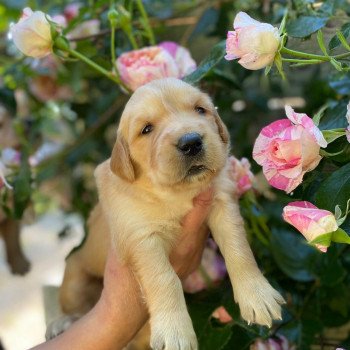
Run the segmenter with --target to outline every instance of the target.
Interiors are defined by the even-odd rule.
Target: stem
[[[111,53],[112,69],[115,73],[116,70],[115,67],[116,61],[115,44],[115,28],[116,27],[112,26],[111,31],[111,44],[110,42],[111,49]]]
[[[138,49],[138,45],[133,35],[132,34],[131,30],[124,30],[124,31],[128,38],[134,50],[137,50]]]
[[[88,65],[92,68],[99,72],[103,75],[107,77],[107,78],[120,85],[123,85],[119,78],[116,75],[112,74],[108,71],[85,56],[73,49],[67,47],[66,51],[71,55],[79,59]]]
[[[336,59],[340,59],[345,58],[350,56],[350,52],[346,53],[340,54],[333,56],[332,57]]]
[[[144,27],[146,31],[151,45],[155,45],[156,43],[153,31],[152,30],[149,21],[148,16],[143,5],[142,0],[136,0],[136,3],[143,19],[144,23]]]
[[[298,59],[282,58],[282,61],[288,62],[299,63],[310,64],[314,64],[323,63],[324,61],[317,59],[303,59],[305,60]]]
[[[330,61],[330,57],[328,57],[320,55],[311,54],[293,50],[284,47],[279,51],[282,53],[284,53],[292,56],[304,58],[309,59],[314,59],[322,61]]]

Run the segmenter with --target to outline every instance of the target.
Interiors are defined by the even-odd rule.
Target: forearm
[[[119,350],[124,348],[134,337],[148,319],[148,314],[146,305],[141,297],[139,287],[132,274],[125,266],[119,265],[115,266],[110,258],[109,262],[108,275],[105,279],[105,287],[98,302],[90,312],[76,322],[67,330],[55,338],[34,348],[36,350],[52,350],[63,349],[78,350],[82,349],[87,350],[93,350],[97,349],[102,350]]]
[[[94,308],[87,314],[75,323],[66,331],[55,338],[47,342],[34,347],[33,350],[52,350],[63,349],[78,350],[82,349],[87,350],[93,350],[97,349],[102,350],[121,350],[127,345],[146,321],[148,316],[145,307],[143,314],[136,317],[125,318],[125,313],[121,312],[116,312],[112,315],[101,300],[100,300]]]

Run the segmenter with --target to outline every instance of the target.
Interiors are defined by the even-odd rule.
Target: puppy
[[[149,309],[151,334],[150,343],[152,349],[183,350],[197,349],[196,336],[187,310],[181,283],[169,261],[169,253],[178,241],[181,230],[181,219],[192,209],[194,197],[212,184],[215,193],[207,224],[224,257],[236,300],[240,307],[242,317],[249,322],[271,326],[272,320],[281,318],[281,303],[285,302],[278,292],[274,290],[259,270],[248,243],[237,201],[233,196],[235,184],[229,177],[229,135],[209,97],[197,89],[180,80],[168,78],[151,82],[136,90],[127,104],[122,115],[117,133],[117,139],[110,159],[98,166],[95,172],[99,195],[99,203],[93,211],[88,224],[89,234],[83,246],[68,258],[60,299],[64,311],[70,313],[84,313],[97,301],[101,288],[101,283],[97,278],[102,277],[108,248],[112,244],[121,260],[130,266],[139,282]]]
[[[10,266],[12,273],[23,275],[29,271],[30,265],[22,250],[20,243],[20,222],[14,219],[8,218],[0,207],[0,235],[4,238],[7,260]],[[17,148],[19,144],[18,138],[14,130],[10,115],[4,107],[0,105],[0,149],[8,147],[13,148]]]

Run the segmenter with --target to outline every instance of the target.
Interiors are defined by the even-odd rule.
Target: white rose
[[[229,31],[227,35],[226,46],[227,55],[224,57],[228,60],[240,58],[241,59],[237,62],[247,69],[254,70],[260,69],[265,67],[273,62],[280,42],[280,37],[278,29],[267,23],[262,23],[253,19],[247,14],[243,12],[239,12],[236,16],[234,22],[234,31]]]
[[[26,55],[37,58],[41,58],[52,53],[52,47],[53,43],[51,35],[50,25],[44,13],[40,11],[33,12],[30,8],[25,8],[19,21],[9,29],[15,44],[20,51]]]

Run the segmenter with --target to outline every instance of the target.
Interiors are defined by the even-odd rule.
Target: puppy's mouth
[[[186,177],[194,176],[199,174],[207,170],[210,170],[204,165],[192,165],[187,172]]]

